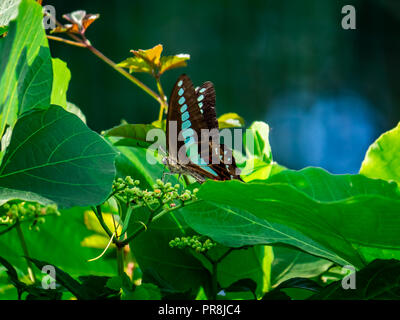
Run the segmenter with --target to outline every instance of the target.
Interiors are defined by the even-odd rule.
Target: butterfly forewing
[[[175,159],[179,165],[189,172],[193,172],[198,177],[210,178],[217,180],[229,180],[233,178],[240,178],[237,174],[236,169],[236,165],[232,156],[225,157],[228,151],[232,154],[230,150],[219,143],[218,121],[216,116],[215,103],[215,91],[212,82],[206,82],[200,87],[195,89],[190,79],[185,75],[181,75],[177,81],[173,89],[171,94],[167,119],[167,146],[169,157]],[[207,137],[202,136],[205,130],[210,130]],[[184,162],[183,158],[188,161]],[[176,124],[176,128],[172,127]]]
[[[201,128],[206,128],[207,124],[204,119],[203,115],[199,109],[196,92],[190,79],[185,75],[181,75],[175,85],[172,92],[170,99],[167,121],[167,145],[170,156],[178,159],[178,152],[184,151],[184,154],[186,154],[187,149],[193,145],[197,144],[201,132]],[[172,126],[176,124],[178,129],[176,131]],[[171,135],[177,133],[177,137],[172,137]]]

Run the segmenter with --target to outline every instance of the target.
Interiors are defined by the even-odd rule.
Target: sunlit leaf
[[[151,65],[158,67],[160,66],[160,60],[161,54],[163,50],[163,45],[159,44],[154,47],[150,49],[144,50],[141,49],[137,50],[131,50],[132,53],[137,57],[141,58],[146,61]]]
[[[0,27],[3,27],[8,25],[10,21],[15,19],[17,17],[18,13],[18,8],[21,1],[22,0],[4,0],[0,2]],[[1,36],[1,32],[0,30],[0,34]]]
[[[187,65],[186,61],[190,59],[190,55],[186,54],[177,54],[179,55],[161,57],[161,65],[159,73],[162,74],[166,71],[172,69],[177,68],[184,67]]]
[[[400,122],[395,128],[383,134],[370,146],[360,169],[360,173],[371,178],[388,180],[389,181],[396,181],[400,186]]]
[[[250,158],[254,157],[259,159],[269,164],[272,160],[272,154],[270,145],[269,140],[269,127],[266,123],[259,121],[255,122],[249,127],[244,136],[244,143],[246,150],[246,155]]]
[[[137,50],[131,50],[134,56],[126,59],[118,64],[119,67],[130,69],[129,70],[130,73],[135,72],[144,72],[159,76],[168,70],[175,68],[186,66],[186,60],[190,59],[190,55],[185,54],[181,54],[170,56],[160,57],[164,47],[160,44],[150,49],[144,50],[141,49]]]
[[[136,72],[141,72],[150,73],[152,72],[152,68],[147,61],[139,57],[130,57],[116,65],[120,67],[129,69],[129,73]]]
[[[63,108],[67,108],[67,98],[66,94],[68,89],[69,82],[71,78],[71,74],[65,62],[59,59],[54,59],[53,57],[52,62],[53,76],[53,80],[51,98],[51,104],[62,106]]]
[[[221,115],[218,119],[219,127],[220,129],[229,128],[236,128],[243,127],[245,124],[245,122],[243,118],[237,114],[235,113],[228,113]]]
[[[20,3],[18,18],[14,21],[11,21],[7,37],[0,41],[0,89],[0,136],[2,136],[7,126],[13,127],[18,116],[24,112],[34,108],[48,108],[50,104],[53,74],[52,69],[52,62],[47,40],[42,21],[43,19],[42,7],[32,0],[25,0]]]

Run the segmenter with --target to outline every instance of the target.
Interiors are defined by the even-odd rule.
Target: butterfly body
[[[171,173],[186,174],[193,176],[200,184],[207,179],[220,180],[240,179],[240,172],[236,165],[232,152],[229,148],[224,145],[219,143],[219,131],[218,122],[215,109],[215,91],[212,82],[206,82],[199,88],[195,89],[189,77],[185,75],[181,75],[177,81],[171,93],[167,119],[167,144],[168,156],[163,159],[163,163],[167,166]]]

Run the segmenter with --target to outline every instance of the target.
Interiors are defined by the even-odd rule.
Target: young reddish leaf
[[[97,19],[99,18],[99,14],[86,14],[86,11],[82,10],[78,10],[68,14],[63,14],[63,18],[72,23],[70,24],[66,24],[63,26],[58,26],[50,33],[60,33],[65,32],[69,33],[84,34],[89,26]]]
[[[161,65],[159,73],[162,74],[166,71],[172,69],[181,67],[185,67],[187,65],[186,60],[190,60],[190,55],[188,54],[177,54],[179,55],[161,57]]]

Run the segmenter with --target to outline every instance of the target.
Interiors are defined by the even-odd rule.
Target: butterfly
[[[227,180],[236,179],[241,180],[240,175],[240,171],[237,167],[231,149],[224,144],[220,144],[219,127],[215,107],[215,90],[212,82],[205,82],[201,87],[195,88],[187,75],[183,74],[178,79],[173,88],[170,98],[166,126],[166,137],[168,156],[163,158],[163,162],[168,168],[171,174],[176,173],[180,175],[184,174],[191,175],[197,182],[202,183],[207,179],[220,180]]]

